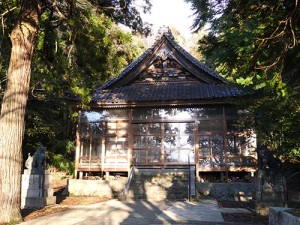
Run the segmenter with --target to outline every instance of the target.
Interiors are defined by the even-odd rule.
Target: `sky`
[[[193,21],[193,12],[190,8],[190,4],[188,4],[182,0],[151,0],[152,5],[151,14],[143,14],[142,17],[144,20],[152,24],[153,24],[153,33],[156,34],[158,28],[164,25],[167,26],[172,26],[178,29],[183,36],[187,39],[191,36],[190,26],[191,28]]]

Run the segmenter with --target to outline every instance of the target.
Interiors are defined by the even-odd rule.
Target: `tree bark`
[[[0,212],[0,222],[7,222],[20,221],[22,218],[20,213],[21,191],[22,148],[22,141],[24,134],[25,121],[24,123],[25,110],[27,103],[31,70],[31,65],[34,52],[39,24],[40,9],[40,2],[37,0],[24,0],[21,9],[18,21],[10,36],[12,45],[11,57],[7,74],[7,86],[4,95],[1,107],[0,124]]]

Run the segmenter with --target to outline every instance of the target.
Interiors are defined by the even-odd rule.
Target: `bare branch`
[[[273,44],[277,42],[281,42],[282,41],[278,38],[285,36],[286,35],[290,36],[290,41],[286,41],[285,43],[285,47],[282,51],[280,55],[270,64],[268,65],[264,65],[255,67],[255,69],[262,70],[268,70],[276,65],[280,63],[283,64],[284,58],[288,51],[298,45],[297,39],[297,35],[295,31],[294,20],[297,20],[297,14],[299,11],[298,0],[295,0],[295,7],[293,11],[282,21],[280,21],[278,25],[271,35],[269,37],[259,38],[255,39],[259,41],[260,41],[259,45],[256,52],[257,53],[259,49],[260,49],[265,46],[270,47],[267,45]]]
[[[127,3],[126,0],[123,0],[124,4],[125,2],[124,7],[112,7],[114,6],[108,7],[110,6],[106,7],[100,7],[103,9],[110,9],[121,10],[126,8],[127,7]]]
[[[260,38],[255,38],[258,40],[269,40],[274,39],[283,35],[286,30],[288,22],[289,19],[288,19],[284,21],[280,21],[279,24],[272,34],[268,37]],[[276,33],[279,29],[281,24],[284,24],[284,28],[277,34]]]
[[[291,46],[291,44],[287,47],[290,49],[294,48],[297,44],[297,40],[294,29],[292,22],[292,18],[290,18],[290,27],[292,34],[293,39],[293,43]]]
[[[282,57],[283,56],[280,56],[276,58],[272,64],[264,66],[261,66],[255,67],[255,69],[260,70],[267,70],[273,67],[279,62]]]
[[[6,14],[16,9],[17,8],[16,6],[4,12],[0,15],[1,19],[2,33],[2,38],[0,44],[0,48],[2,45],[5,34],[5,30],[4,17]]]

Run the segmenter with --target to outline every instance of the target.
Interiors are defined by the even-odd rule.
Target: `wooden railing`
[[[128,163],[127,165],[128,160],[127,156],[106,156],[103,158],[102,158],[98,156],[94,156],[88,157],[89,156],[79,157],[79,169],[94,170],[98,171],[107,169],[115,170],[122,169],[127,169],[128,167]]]
[[[257,158],[254,156],[208,156],[206,157],[199,157],[199,171],[223,171],[228,170],[232,171],[247,170],[255,170],[257,166]]]
[[[104,157],[104,169],[115,169],[115,170],[119,169],[123,169],[123,168],[127,170],[128,166],[128,157],[126,156],[108,156]]]
[[[79,168],[84,169],[100,169],[101,167],[101,157],[95,156],[91,156],[93,157],[80,157],[79,162]]]

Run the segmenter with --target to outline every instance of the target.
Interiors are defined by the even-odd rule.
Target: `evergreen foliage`
[[[197,17],[192,27],[197,31],[207,25],[210,27],[209,32],[203,39],[199,40],[199,49],[205,56],[206,60],[220,72],[232,80],[243,85],[253,85],[257,89],[270,85],[272,87],[283,82],[293,85],[300,85],[299,72],[299,66],[296,62],[299,58],[299,50],[300,26],[300,7],[297,1],[277,1],[273,0],[255,1],[249,0],[245,1],[227,0],[207,0],[201,1],[185,0],[191,3]]]
[[[122,23],[132,28],[135,34],[140,33],[149,34],[150,30],[149,25],[143,23],[133,1],[95,1],[81,0],[76,2],[56,1],[54,5],[46,5],[42,13],[34,58],[32,64],[32,69],[29,98],[26,113],[26,125],[23,143],[23,156],[27,156],[30,151],[32,155],[40,143],[46,146],[49,157],[49,163],[65,170],[71,170],[71,163],[74,159],[74,148],[70,148],[70,143],[75,140],[75,131],[77,119],[76,110],[68,107],[64,100],[65,94],[69,93],[80,98],[82,108],[90,101],[93,89],[100,86],[105,82],[115,76],[126,66],[140,55],[146,47],[139,37],[121,29],[116,23]],[[20,1],[2,1],[0,5],[0,13],[3,19],[1,26],[0,39],[0,74],[1,84],[0,93],[4,91],[6,84],[6,74],[9,62],[11,46],[9,35],[16,21],[20,8]],[[146,11],[152,6],[147,0],[143,6]]]
[[[191,3],[196,16],[192,29],[196,31],[209,26],[208,34],[198,42],[200,51],[206,63],[211,65],[221,74],[234,83],[252,88],[257,94],[247,103],[256,119],[256,126],[259,140],[284,160],[299,162],[300,146],[299,132],[300,110],[299,94],[295,91],[300,84],[300,63],[299,45],[300,35],[300,6],[298,1],[277,0],[264,0],[260,1],[250,0],[243,1],[233,0],[185,0]]]
[[[139,56],[145,48],[144,44],[129,33],[122,30],[109,18],[103,14],[95,14],[91,9],[88,11],[78,12],[72,31],[76,37],[73,42],[69,42],[69,36],[63,31],[64,27],[53,29],[47,28],[48,22],[44,21],[45,28],[40,31],[36,54],[34,60],[34,69],[32,75],[32,93],[26,117],[27,121],[25,133],[24,153],[32,150],[36,143],[42,142],[48,147],[48,151],[51,156],[49,159],[51,164],[61,169],[70,171],[74,166],[71,162],[74,160],[74,150],[70,153],[66,154],[67,149],[61,148],[57,149],[57,145],[65,140],[75,140],[75,129],[77,118],[71,115],[75,112],[69,109],[63,100],[65,92],[69,92],[81,99],[82,106],[86,105],[91,99],[91,95],[94,88],[101,86],[102,84],[116,75],[129,63]],[[61,160],[62,155],[66,158]]]

